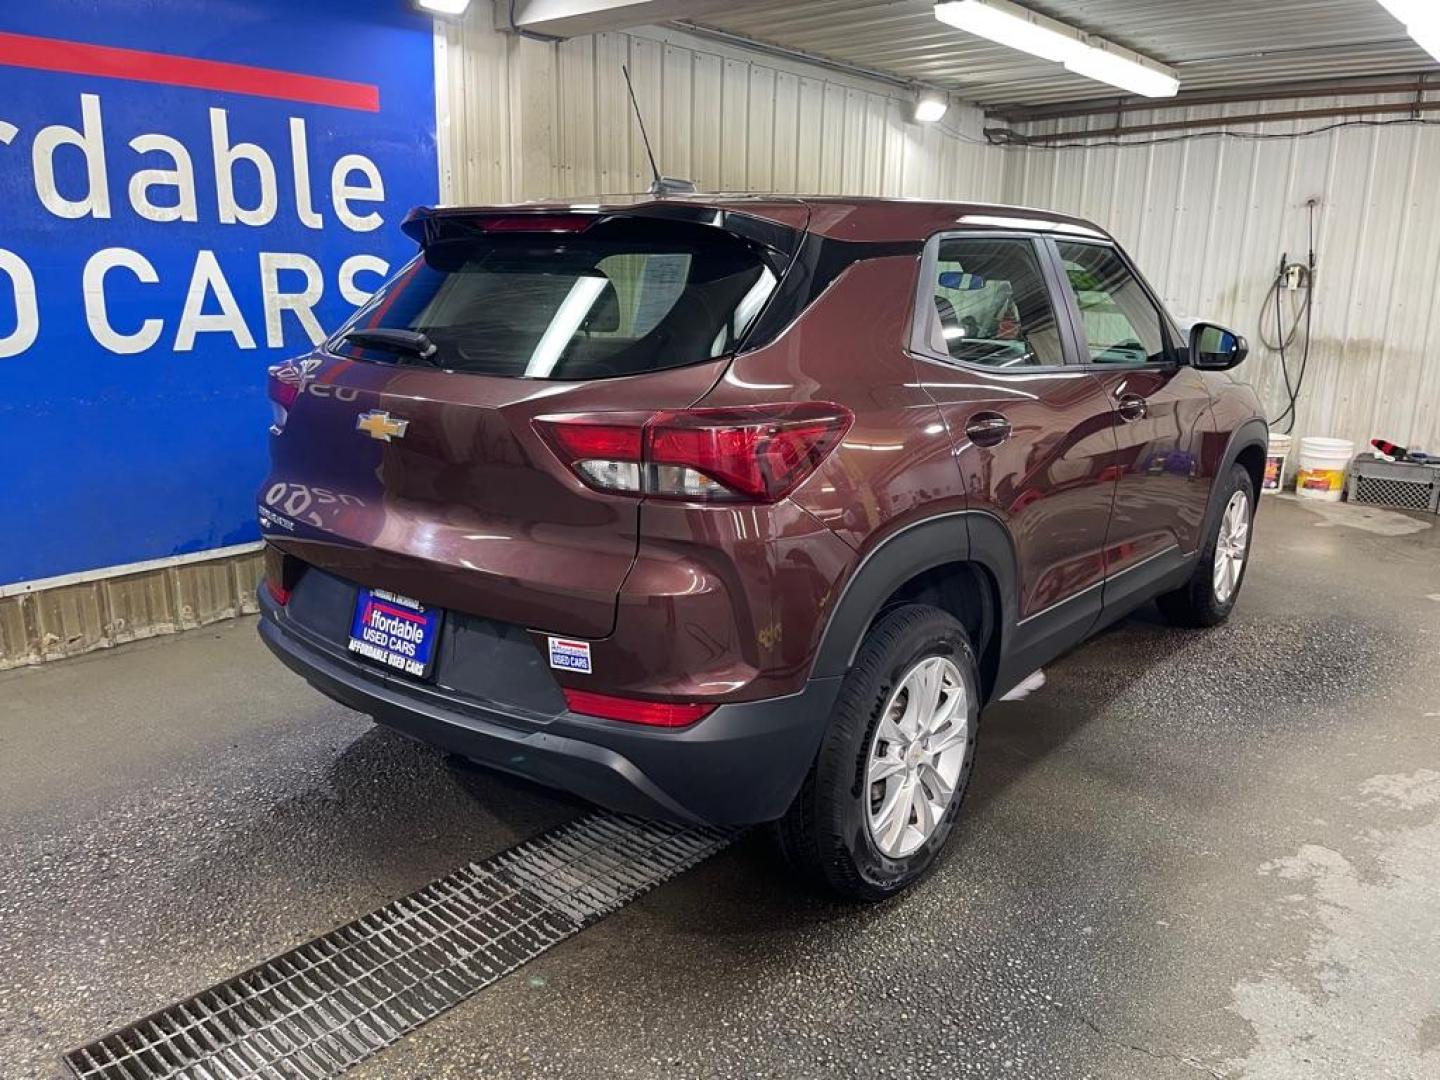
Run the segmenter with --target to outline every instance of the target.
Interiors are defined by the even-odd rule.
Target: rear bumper
[[[573,793],[610,809],[685,822],[724,825],[751,824],[780,818],[791,803],[813,760],[839,688],[840,678],[811,680],[799,695],[722,706],[699,723],[684,729],[656,729],[564,713],[552,719],[539,720],[453,697],[435,686],[405,680],[356,659],[294,625],[262,588],[260,636],[277,657],[327,696],[405,734],[487,766]]]

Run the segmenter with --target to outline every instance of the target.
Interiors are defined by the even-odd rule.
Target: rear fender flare
[[[1002,647],[1016,621],[1016,560],[1013,544],[1003,525],[990,514],[976,511],[957,511],[919,521],[894,533],[865,555],[846,583],[822,637],[811,678],[845,675],[854,660],[865,633],[888,598],[914,577],[947,563],[966,562],[977,563],[989,572],[998,585],[1001,609],[997,629]]]
[[[1263,454],[1268,448],[1269,427],[1263,419],[1253,418],[1241,424],[1232,433],[1213,479],[1210,497],[1208,501],[1201,542],[1202,546],[1213,530],[1223,509],[1224,483],[1242,451],[1253,446],[1258,446]],[[1258,509],[1260,491],[1252,493],[1258,502],[1252,510]]]

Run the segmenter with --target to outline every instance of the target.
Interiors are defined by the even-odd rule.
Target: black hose
[[[1296,311],[1288,333],[1284,329],[1280,294],[1284,287],[1288,267],[1287,256],[1282,256],[1279,271],[1262,305],[1261,343],[1278,351],[1287,398],[1286,408],[1268,424],[1273,428],[1284,422],[1283,434],[1291,434],[1298,416],[1297,403],[1308,367],[1313,325],[1313,304],[1316,261],[1314,247],[1315,203],[1306,203],[1309,211],[1308,230],[1309,249],[1305,277],[1305,294],[1301,305]],[[1292,386],[1285,347],[1294,341],[1295,333],[1303,318],[1304,324],[1304,337],[1298,369]],[[1273,292],[1275,300],[1277,340],[1274,345],[1264,339],[1263,314]]]

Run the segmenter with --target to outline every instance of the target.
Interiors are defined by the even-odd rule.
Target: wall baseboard
[[[103,578],[65,583],[0,597],[0,670],[44,663],[163,634],[171,634],[258,611],[255,593],[263,573],[263,556],[259,550],[247,549],[160,566],[145,567]]]

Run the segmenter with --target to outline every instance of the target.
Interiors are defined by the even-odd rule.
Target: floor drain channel
[[[719,851],[734,837],[732,831],[681,826],[595,812],[450,875],[322,937],[65,1055],[65,1062],[79,1080],[306,1078],[334,1077],[651,888]]]

